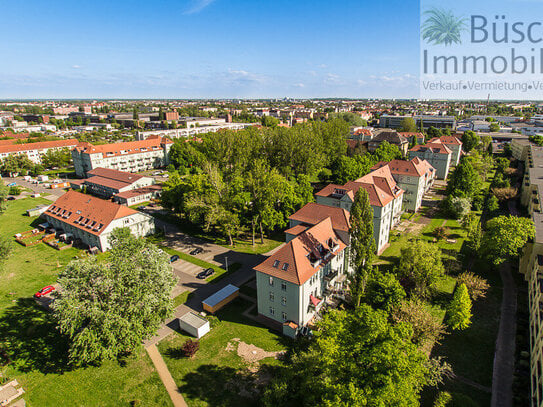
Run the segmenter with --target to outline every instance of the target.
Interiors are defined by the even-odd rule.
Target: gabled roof
[[[440,154],[450,154],[452,153],[450,149],[444,144],[436,143],[428,143],[424,145],[417,145],[410,149],[409,151],[415,152],[419,151],[423,152],[430,151],[433,153]]]
[[[133,183],[145,177],[140,175],[128,172],[105,168],[98,167],[94,169],[87,172],[87,176],[90,178],[96,176],[113,180],[119,181],[124,183],[129,184]]]
[[[409,161],[401,160],[393,160],[389,162],[380,162],[371,168],[374,170],[384,167],[388,167],[391,173],[397,175],[423,176],[429,172],[434,171],[433,167],[425,160],[416,157]]]
[[[47,210],[44,214],[82,230],[95,235],[100,235],[108,226],[113,220],[136,214],[139,212],[125,206],[74,191],[68,191],[54,202]]]
[[[2,145],[0,147],[0,153],[12,153],[28,151],[55,148],[67,148],[76,146],[79,142],[75,139],[65,139],[61,140],[46,141],[33,143]]]
[[[349,222],[350,216],[349,212],[344,209],[315,203],[312,202],[307,204],[289,217],[289,220],[295,220],[310,225],[315,225],[327,218],[331,218],[333,227],[336,230],[348,232],[350,228],[350,224]]]
[[[431,143],[439,143],[447,145],[462,145],[462,143],[457,137],[453,136],[442,136],[438,138],[433,138],[428,142]]]
[[[255,270],[263,273],[298,285],[302,285],[316,273],[335,256],[347,247],[336,234],[333,229],[331,218],[327,218],[301,234],[282,247],[263,262],[255,267]]]
[[[397,131],[391,130],[383,130],[379,132],[378,132],[370,142],[379,142],[386,141],[392,144],[403,144],[408,143],[408,141],[404,136],[400,135]]]
[[[161,137],[157,135],[153,135],[144,140],[98,145],[93,145],[87,142],[79,143],[75,149],[81,153],[94,154],[101,153],[109,157],[112,156],[135,154],[162,149],[162,145],[169,144],[174,144],[171,140],[165,137]]]

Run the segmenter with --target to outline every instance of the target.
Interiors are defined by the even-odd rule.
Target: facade
[[[415,120],[416,126],[418,128],[430,129],[430,127],[441,128],[450,128],[454,129],[456,126],[456,118],[453,116],[427,115],[419,115],[415,116],[407,115],[400,116],[386,115],[381,115],[379,119],[379,127],[384,128],[400,128],[404,119],[411,118]]]
[[[354,181],[351,181],[342,186],[331,184],[324,188],[315,195],[318,204],[341,208],[350,211],[356,193],[360,188],[364,188],[368,192],[370,203],[372,207],[374,215],[374,236],[376,244],[377,252],[380,253],[385,249],[389,239],[390,230],[400,221],[404,192],[397,184],[392,175],[389,168],[386,166],[373,171],[369,174]]]
[[[154,179],[150,177],[146,177],[128,172],[120,171],[112,169],[99,167],[87,172],[88,178],[81,183],[81,188],[86,188],[86,191],[98,196],[108,199],[122,193],[138,189],[144,187],[148,187],[154,183]]]
[[[395,160],[388,162],[381,162],[377,164],[371,169],[374,170],[387,166],[399,187],[404,190],[403,204],[406,211],[415,212],[419,209],[422,204],[422,199],[434,183],[436,175],[436,171],[426,160],[422,160],[415,156],[411,161]]]
[[[452,153],[448,147],[439,143],[428,143],[424,145],[417,145],[409,150],[409,158],[412,159],[418,157],[419,159],[428,161],[432,167],[436,169],[436,177],[439,179],[446,179],[451,165]]]
[[[452,154],[451,159],[451,166],[455,166],[459,164],[462,153],[462,143],[457,137],[453,136],[443,136],[439,138],[435,138],[431,139],[428,143],[433,143],[442,144],[446,146],[450,149]]]
[[[162,130],[140,131],[136,133],[136,140],[144,140],[152,136],[161,136],[171,138],[184,138],[196,136],[202,134],[224,130],[241,130],[254,125],[254,123],[221,123],[223,124],[185,128]]]
[[[282,327],[284,333],[294,337],[300,329],[309,325],[325,303],[331,300],[335,292],[342,289],[347,276],[350,272],[346,250],[347,246],[334,231],[331,218],[327,218],[311,227],[287,243],[255,268],[256,275],[258,312],[260,318],[278,328]]]
[[[530,324],[529,334],[530,340],[531,407],[541,407],[543,403],[543,316],[541,312],[541,305],[543,301],[543,213],[541,205],[543,198],[543,148],[528,144],[525,153],[525,171],[521,194],[521,202],[527,209],[534,223],[536,232],[534,240],[528,242],[524,249],[520,260],[519,271],[523,273],[528,285]],[[517,151],[522,152],[525,147]]]
[[[512,157],[516,159],[522,161],[526,161],[531,147],[531,143],[526,139],[513,139],[511,142]]]
[[[131,172],[138,172],[166,166],[169,162],[168,158],[168,154],[173,142],[166,137],[152,136],[145,140],[111,144],[99,145],[95,146],[89,143],[80,143],[77,147],[72,150],[72,156],[77,176],[84,177],[90,171],[99,167]]]
[[[105,251],[110,248],[109,237],[115,228],[128,227],[133,235],[140,237],[154,233],[155,229],[154,220],[151,216],[121,205],[95,197],[74,191],[68,191],[49,206],[43,215],[49,224],[62,233],[72,235],[74,239],[78,239],[90,248],[95,247],[101,251]]]
[[[391,130],[382,130],[374,134],[373,138],[368,141],[368,151],[373,153],[380,146],[382,142],[386,141],[391,144],[397,145],[404,157],[407,153],[409,143],[408,139],[402,136],[398,132]]]
[[[20,144],[16,144],[8,143],[0,145],[0,161],[6,157],[12,155],[18,155],[25,154],[30,160],[36,164],[41,164],[41,157],[50,150],[54,150],[71,149],[77,146],[79,142],[75,139],[67,139],[65,140],[58,140],[41,142]]]
[[[159,198],[162,192],[162,185],[150,185],[148,186],[121,192],[114,196],[113,201],[118,203],[124,205],[130,206],[146,202]]]

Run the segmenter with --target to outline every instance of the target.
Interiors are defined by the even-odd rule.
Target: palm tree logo
[[[422,26],[422,37],[427,43],[435,45],[443,45],[447,46],[461,43],[461,33],[466,30],[466,19],[461,17],[456,17],[449,9],[449,11],[437,8],[433,8],[423,12],[427,17]]]

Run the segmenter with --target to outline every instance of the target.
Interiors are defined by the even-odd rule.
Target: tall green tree
[[[465,284],[460,284],[456,289],[454,293],[453,298],[447,310],[447,323],[450,328],[454,330],[463,330],[469,327],[471,323],[471,318],[472,316],[471,311],[472,303],[467,288]]]
[[[441,251],[437,245],[419,240],[401,249],[400,254],[400,260],[396,270],[397,275],[404,280],[404,287],[410,288],[415,295],[420,296],[428,296],[440,278],[444,275],[445,271],[441,258]]]
[[[371,275],[368,280],[363,300],[376,309],[382,309],[390,313],[395,308],[396,308],[407,295],[394,274],[390,273],[382,273],[376,272]]]
[[[360,188],[355,195],[354,201],[351,208],[350,215],[350,246],[349,250],[350,256],[350,263],[354,270],[350,283],[350,290],[354,305],[359,305],[364,292],[364,289],[368,275],[371,271],[371,264],[376,251],[376,246],[374,237],[373,222],[374,213],[369,200],[369,194],[364,188]]]
[[[461,139],[462,143],[462,149],[466,152],[470,153],[469,152],[476,148],[480,145],[481,141],[480,137],[474,132],[470,130],[464,132]]]
[[[414,119],[410,117],[406,117],[408,118],[403,119],[400,126],[399,131],[404,132],[417,132],[417,128],[416,123]]]
[[[512,257],[516,257],[527,242],[527,241],[535,236],[535,227],[532,219],[510,216],[499,216],[487,222],[486,230],[483,236],[481,247],[484,254],[497,266]]]
[[[167,255],[145,240],[134,237],[128,229],[115,229],[112,234],[110,240],[112,246],[107,260],[98,260],[94,257],[72,261],[61,273],[58,281],[63,290],[58,290],[56,300],[53,304],[54,314],[58,321],[58,329],[71,339],[69,355],[73,365],[82,365],[99,362],[133,352],[144,340],[154,335],[163,320],[172,314],[173,309],[170,295],[175,283]]]
[[[447,185],[447,192],[449,196],[463,197],[471,199],[481,190],[481,180],[477,172],[470,161],[464,158],[463,158],[449,177],[449,181]]]

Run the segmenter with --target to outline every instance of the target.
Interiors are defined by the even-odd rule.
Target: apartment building
[[[347,276],[350,271],[348,256],[344,250],[348,247],[335,232],[331,218],[326,218],[298,235],[254,268],[256,275],[258,312],[260,319],[279,329],[287,336],[295,337],[301,329],[312,323],[324,304],[333,300],[334,293],[343,290]]]
[[[531,402],[531,407],[541,407],[543,403],[543,292],[543,213],[541,203],[543,199],[543,147],[538,147],[534,145],[528,145],[525,155],[525,171],[521,194],[521,202],[527,209],[534,223],[536,232],[534,240],[528,242],[523,251],[520,261],[519,269],[528,284],[530,324],[529,332],[530,340]]]
[[[77,146],[79,142],[75,139],[66,139],[64,140],[60,140],[48,141],[32,143],[0,145],[0,161],[5,158],[11,155],[18,155],[25,154],[30,160],[36,164],[41,164],[41,157],[49,151],[54,150],[71,149]]]
[[[376,170],[383,167],[388,167],[394,179],[400,188],[404,190],[403,204],[405,211],[416,212],[422,204],[422,200],[424,196],[429,190],[434,183],[436,176],[436,170],[425,160],[416,157],[409,161],[399,160],[395,160],[388,162],[380,162],[371,169]]]
[[[436,171],[436,177],[443,180],[447,178],[450,169],[452,157],[452,152],[446,145],[439,143],[428,143],[424,145],[417,145],[410,149],[408,154],[410,159],[417,157],[422,160],[427,160]]]
[[[397,116],[384,114],[379,117],[379,127],[384,128],[391,128],[396,129],[401,127],[405,118],[410,118],[414,120],[417,128],[429,129],[430,127],[441,128],[450,128],[454,129],[456,126],[456,118],[453,116],[429,115],[419,115],[413,116],[409,115]]]
[[[462,143],[457,137],[453,136],[443,136],[438,138],[434,138],[428,141],[428,143],[441,144],[446,146],[452,152],[451,159],[451,166],[455,166],[459,164],[462,153]]]
[[[392,175],[388,166],[384,166],[371,172],[365,176],[353,181],[347,182],[344,186],[340,185],[330,184],[315,194],[317,204],[325,205],[344,209],[349,212],[354,201],[355,195],[360,188],[364,188],[368,193],[370,202],[374,215],[374,236],[378,254],[383,251],[388,243],[390,231],[399,221],[402,213],[402,207],[404,192],[397,184]]]
[[[85,188],[87,192],[106,199],[116,196],[121,193],[149,186],[154,184],[153,178],[127,172],[106,168],[99,167],[87,172],[88,178],[79,183],[81,188]]]
[[[254,123],[224,123],[214,125],[194,127],[164,130],[138,131],[136,134],[136,140],[144,140],[153,136],[159,136],[171,138],[184,138],[193,137],[197,135],[213,132],[217,132],[221,130],[241,130],[254,125]]]
[[[43,215],[47,222],[56,229],[58,233],[70,235],[74,240],[78,239],[90,248],[95,247],[102,252],[110,249],[109,237],[115,228],[128,227],[133,235],[140,237],[154,233],[155,229],[154,218],[149,215],[139,212],[125,206],[75,191],[69,191],[60,197],[45,211]]]
[[[169,162],[168,158],[168,154],[173,142],[167,138],[158,136],[151,136],[145,140],[101,145],[95,146],[89,143],[81,143],[71,151],[77,177],[85,177],[88,172],[98,167],[130,172],[138,172],[166,166]]]

